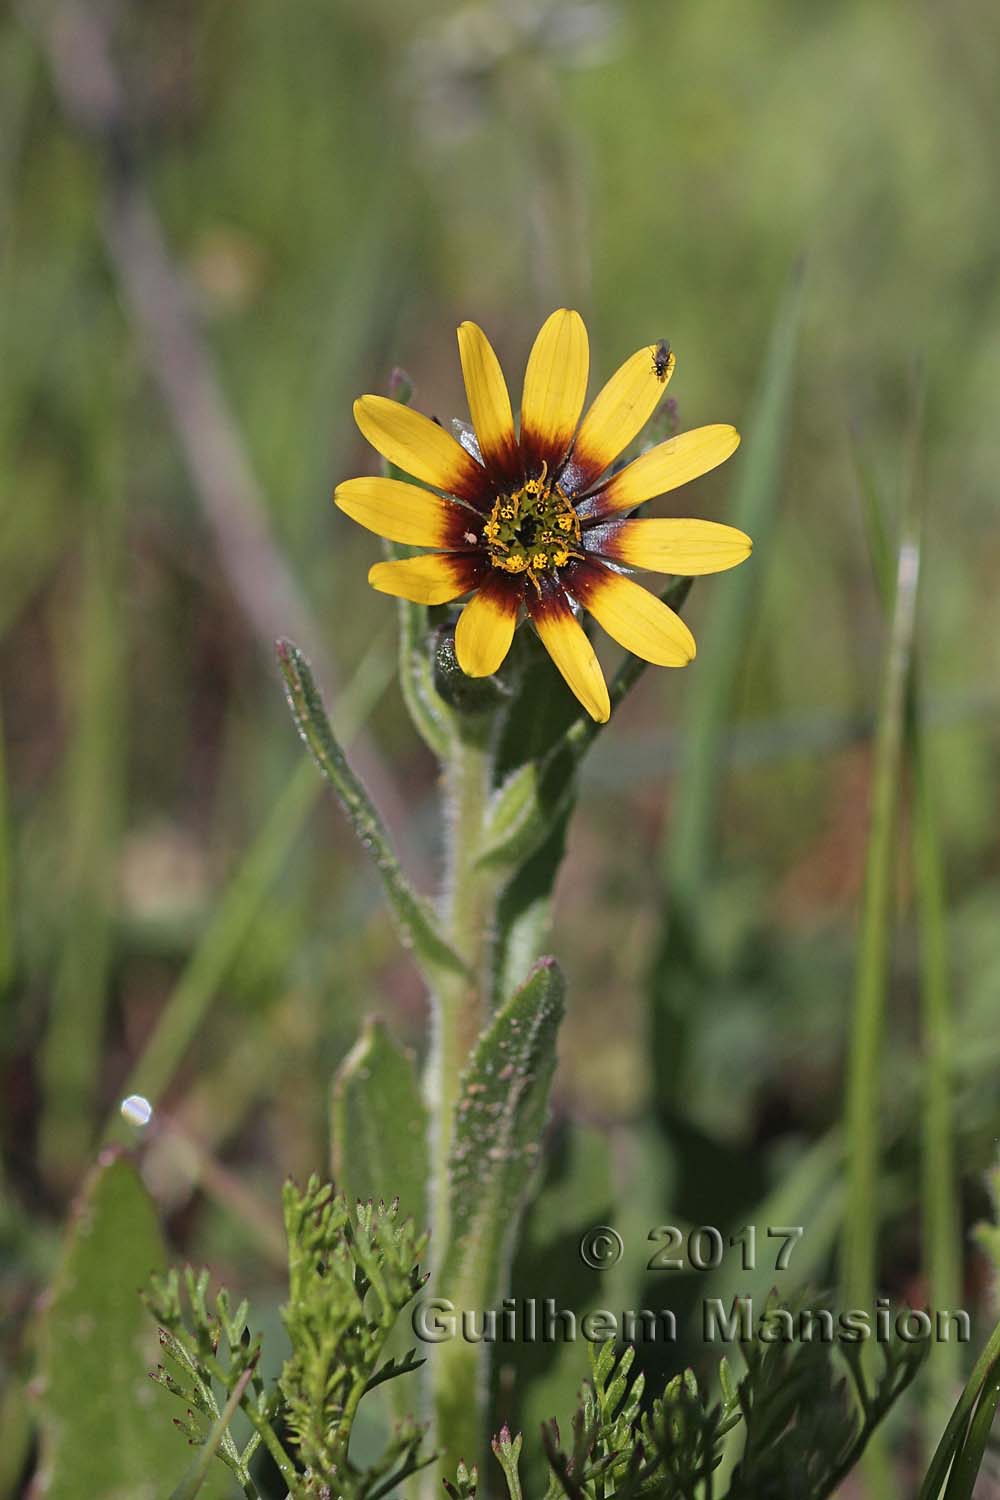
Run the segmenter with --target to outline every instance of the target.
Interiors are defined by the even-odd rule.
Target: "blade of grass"
[[[920,936],[920,977],[923,1063],[921,1126],[921,1164],[924,1265],[931,1308],[956,1308],[961,1292],[961,1229],[957,1190],[953,1111],[953,1054],[944,867],[927,735],[919,651],[912,650],[905,706],[905,748],[913,779],[913,845],[917,923]],[[891,608],[893,584],[887,508],[872,472],[855,445],[855,469],[864,505],[874,572],[885,609]],[[922,1407],[925,1439],[929,1450],[945,1424],[960,1382],[961,1357],[959,1344],[944,1341],[928,1364],[929,1398]],[[917,483],[919,422],[911,446],[907,484],[911,490]]]
[[[920,510],[916,483],[907,484],[896,568],[874,755],[872,799],[856,977],[847,1066],[845,1113],[846,1119],[847,1198],[840,1267],[844,1307],[866,1309],[874,1305],[878,1235],[879,1089],[889,972],[897,852],[897,826],[906,703],[915,625],[920,556]],[[869,1486],[874,1496],[890,1493],[890,1478],[881,1444],[876,1440],[867,1448],[864,1463]],[[914,432],[920,431],[918,410]]]
[[[934,785],[925,736],[920,727],[916,680],[911,749],[914,781],[914,848],[918,923],[920,934],[924,1082],[922,1120],[922,1189],[924,1257],[930,1306],[951,1309],[959,1305],[962,1277],[962,1240],[953,1111],[953,1060],[950,986],[946,924],[946,899]],[[925,1439],[933,1443],[945,1419],[960,1381],[960,1346],[946,1342],[936,1349],[927,1372],[932,1394],[926,1408]]]
[[[1000,1361],[996,1361],[988,1372],[964,1442],[956,1456],[949,1478],[946,1500],[971,1500],[1000,1399]]]
[[[44,1098],[38,1145],[43,1171],[48,1182],[65,1189],[77,1182],[90,1152],[98,1098],[102,1045],[112,969],[117,849],[123,812],[124,746],[122,581],[124,510],[120,503],[119,446],[111,440],[98,455],[85,524],[79,616],[68,629],[65,645],[65,681],[75,698],[72,736],[66,759],[66,799],[62,836],[66,845],[65,926],[55,972],[41,1064]]]
[[[726,737],[762,575],[760,563],[752,560],[726,578],[712,594],[712,610],[700,633],[702,661],[689,681],[683,751],[673,809],[661,856],[666,894],[662,933],[649,974],[653,1061],[657,1097],[662,1106],[675,1099],[683,1072],[690,1016],[698,1013],[692,992],[700,987],[692,969],[699,895],[706,881],[717,844],[726,756]],[[777,312],[739,464],[737,486],[729,519],[752,536],[759,556],[766,557],[776,520],[781,473],[792,406],[802,300],[803,269],[796,266]]]
[[[1000,1322],[994,1329],[973,1370],[961,1396],[954,1408],[919,1491],[917,1500],[937,1500],[957,1450],[963,1442],[973,1409],[991,1373],[1000,1362]]]
[[[142,1055],[121,1091],[122,1096],[138,1093],[157,1105],[213,1004],[224,979],[292,849],[322,793],[323,786],[308,759],[297,766],[257,838],[247,854],[163,1010]],[[348,739],[365,720],[390,679],[393,664],[381,637],[364,657],[341,701],[341,729]],[[126,1129],[116,1106],[105,1125],[105,1139],[121,1139]]]

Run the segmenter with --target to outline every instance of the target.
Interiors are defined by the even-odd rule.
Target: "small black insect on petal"
[[[665,382],[669,365],[670,355],[670,345],[668,341],[660,338],[653,351],[653,365],[655,374],[661,383]]]

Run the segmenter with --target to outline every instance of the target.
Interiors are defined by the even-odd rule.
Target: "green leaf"
[[[40,1471],[46,1475],[46,1500],[157,1500],[184,1471],[189,1458],[148,1375],[158,1359],[157,1335],[140,1300],[139,1289],[153,1272],[165,1269],[165,1254],[154,1206],[131,1160],[106,1152],[86,1183],[73,1220],[43,1327],[42,1376],[39,1406],[42,1447]]]
[[[373,1017],[366,1022],[362,1035],[337,1072],[331,1094],[333,1179],[349,1201],[399,1197],[402,1217],[412,1217],[419,1230],[427,1220],[426,1187],[428,1178],[427,1113],[411,1054],[397,1045],[384,1022]]]
[[[480,861],[485,864],[516,859],[519,846],[525,835],[529,835],[539,799],[539,769],[537,761],[529,761],[519,767],[508,776],[494,794],[486,815]]]
[[[564,980],[555,960],[544,958],[496,1016],[477,1044],[463,1077],[455,1117],[450,1167],[450,1240],[439,1283],[448,1297],[472,1297],[461,1305],[486,1308],[500,1291],[526,1188],[538,1164],[541,1135],[547,1113],[549,1088],[556,1061],[556,1036],[564,1011]]]
[[[496,938],[492,958],[493,966],[492,987],[494,1008],[499,1008],[514,992],[521,977],[539,952],[544,950],[549,942],[553,888],[565,853],[569,809],[554,825],[544,842],[523,864],[501,892],[497,910]]]
[[[546,1118],[550,1084],[556,1061],[556,1038],[563,1011],[564,980],[554,959],[543,959],[492,1021],[478,1041],[462,1078],[455,1114],[450,1161],[450,1234],[443,1264],[434,1279],[435,1295],[449,1299],[457,1312],[491,1308],[502,1293],[525,1195],[539,1164],[541,1137]],[[432,1369],[439,1431],[453,1456],[478,1462],[480,1431],[475,1393],[482,1397],[477,1346],[458,1337],[435,1348]]]
[[[466,966],[444,938],[428,905],[411,887],[401,869],[382,820],[335,737],[308,663],[299,649],[287,640],[277,644],[278,659],[286,685],[289,705],[301,735],[321,771],[334,790],[356,834],[372,858],[380,878],[401,939],[430,974],[466,974]]]

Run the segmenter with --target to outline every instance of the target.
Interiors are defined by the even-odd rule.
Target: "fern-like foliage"
[[[773,1337],[779,1318],[801,1324],[803,1313],[823,1310],[823,1303],[810,1305],[803,1298],[784,1310],[773,1303],[766,1312],[758,1339],[744,1350],[748,1370],[737,1391],[746,1431],[743,1455],[728,1492],[729,1500],[745,1500],[768,1495],[796,1495],[805,1500],[826,1500],[859,1460],[872,1434],[917,1373],[929,1352],[929,1342],[907,1343],[894,1334],[890,1341],[874,1344],[844,1341],[827,1342]],[[878,1363],[879,1368],[873,1379],[865,1366]]]
[[[546,1500],[632,1500],[656,1496],[658,1500],[694,1500],[721,1460],[723,1438],[740,1420],[739,1406],[725,1366],[728,1398],[709,1406],[691,1370],[673,1378],[647,1410],[643,1406],[645,1380],[641,1374],[629,1380],[636,1350],[628,1348],[617,1358],[612,1343],[590,1348],[591,1375],[571,1424],[572,1444],[563,1448],[558,1424],[553,1420],[543,1431],[543,1443],[551,1474]]]
[[[410,1418],[398,1424],[377,1461],[361,1469],[348,1456],[351,1434],[361,1401],[375,1387],[419,1368],[414,1349],[400,1359],[384,1359],[385,1344],[400,1313],[426,1280],[419,1264],[428,1240],[399,1218],[398,1204],[349,1203],[314,1176],[303,1189],[290,1182],[284,1190],[284,1210],[289,1256],[289,1299],[282,1312],[292,1350],[273,1389],[267,1392],[256,1372],[260,1346],[249,1330],[246,1302],[232,1312],[225,1290],[209,1305],[207,1271],[153,1279],[145,1299],[158,1324],[165,1361],[153,1376],[186,1404],[186,1415],[176,1422],[193,1445],[203,1444],[234,1392],[254,1431],[242,1451],[226,1430],[216,1451],[250,1497],[257,1495],[249,1464],[261,1444],[269,1451],[293,1500],[336,1496],[340,1500],[380,1500],[435,1457],[424,1450],[425,1428]]]
[[[674,1377],[657,1399],[645,1403],[644,1376],[631,1377],[635,1349],[617,1355],[611,1342],[590,1350],[591,1369],[565,1443],[555,1420],[545,1425],[542,1438],[551,1476],[544,1500],[724,1500],[828,1500],[860,1457],[873,1431],[915,1376],[928,1352],[927,1342],[907,1343],[897,1337],[878,1345],[879,1370],[874,1378],[867,1373],[866,1344],[786,1336],[786,1330],[805,1326],[823,1308],[823,1302],[803,1300],[785,1308],[769,1302],[754,1339],[741,1345],[746,1373],[737,1382],[726,1359],[719,1368],[720,1399],[710,1400],[691,1370]],[[522,1442],[504,1429],[493,1445],[511,1500],[523,1500],[517,1462]],[[717,1473],[730,1443],[741,1445],[730,1456],[728,1482],[720,1489]]]
[[[209,1273],[187,1267],[182,1275],[173,1269],[165,1277],[153,1276],[143,1299],[159,1326],[159,1339],[164,1359],[151,1376],[185,1404],[186,1414],[173,1420],[192,1446],[201,1446],[219,1419],[230,1395],[243,1383],[241,1404],[253,1421],[253,1434],[241,1451],[227,1428],[215,1451],[246,1491],[252,1484],[249,1467],[273,1412],[256,1371],[260,1352],[260,1342],[251,1334],[248,1324],[248,1304],[244,1301],[232,1312],[227,1291],[220,1290],[211,1306],[208,1300]]]

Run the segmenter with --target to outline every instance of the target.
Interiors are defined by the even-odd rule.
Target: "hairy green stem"
[[[431,1193],[434,1259],[440,1264],[448,1238],[448,1166],[454,1112],[462,1069],[482,1025],[480,977],[485,960],[486,937],[491,925],[484,873],[475,867],[489,791],[489,754],[483,744],[457,738],[444,767],[446,811],[446,869],[442,919],[450,944],[467,966],[469,973],[441,974],[432,996],[434,1033],[428,1075],[428,1100],[431,1111],[433,1139]]]
[[[427,1099],[431,1122],[431,1187],[432,1261],[440,1274],[450,1239],[450,1156],[462,1074],[486,1018],[484,1009],[497,895],[497,875],[478,863],[491,788],[493,757],[485,724],[463,724],[454,738],[444,765],[444,791],[446,807],[446,861],[442,919],[449,943],[468,968],[470,979],[460,974],[443,974],[432,995],[433,1037],[427,1076]],[[484,1412],[486,1348],[454,1339],[435,1347],[429,1367],[439,1446],[455,1461],[479,1462],[485,1445]],[[448,1297],[449,1287],[437,1284],[437,1295]],[[439,1481],[432,1477],[427,1484],[437,1493]]]
[[[294,1497],[300,1493],[299,1476],[294,1464],[276,1434],[269,1420],[259,1412],[251,1401],[244,1401],[242,1409],[259,1437],[278,1470],[280,1476],[287,1486],[289,1496]]]

